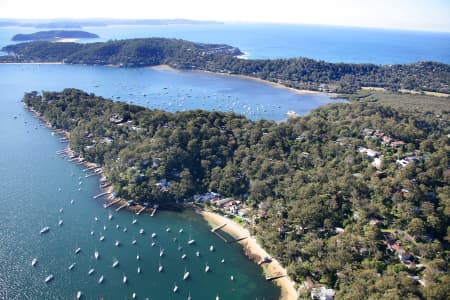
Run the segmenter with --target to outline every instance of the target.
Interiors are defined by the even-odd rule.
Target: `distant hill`
[[[79,31],[57,30],[52,30],[48,31],[41,31],[29,34],[17,34],[11,39],[14,41],[29,41],[48,40],[52,40],[62,38],[99,38],[99,36],[95,34],[84,31]]]

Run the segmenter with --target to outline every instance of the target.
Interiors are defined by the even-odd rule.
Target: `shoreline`
[[[295,282],[287,275],[287,271],[276,259],[272,258],[272,262],[260,264],[260,261],[267,256],[271,257],[261,246],[246,228],[230,219],[223,216],[217,213],[199,209],[195,209],[195,212],[201,216],[212,228],[226,223],[227,225],[221,229],[223,231],[237,239],[247,237],[247,238],[238,242],[242,247],[246,255],[249,259],[262,267],[265,275],[268,276],[275,276],[281,274],[286,274],[286,276],[275,280],[274,283],[281,288],[281,293],[280,300],[297,300],[299,295],[295,287]]]
[[[281,290],[280,300],[298,300],[298,293],[295,287],[295,282],[287,275],[287,271],[277,260],[272,258],[271,262],[267,263],[259,263],[266,257],[271,257],[262,247],[246,228],[230,219],[219,214],[204,210],[194,208],[194,212],[204,219],[212,228],[225,223],[227,224],[222,230],[236,239],[246,237],[246,238],[238,242],[241,246],[248,259],[261,266],[266,276],[276,276],[281,274],[285,276],[275,280],[275,283]],[[110,194],[98,198],[103,200],[103,208],[110,209],[105,205],[118,201],[111,206],[115,211],[118,207],[125,206],[122,208],[135,213],[144,208],[141,213],[152,213],[154,209],[137,204],[138,205],[128,206],[128,200],[120,197],[113,197],[112,193],[114,192],[112,185],[107,181],[109,186],[99,188],[102,193],[107,192]],[[62,135],[70,141],[70,132],[60,129],[53,128],[50,123],[45,120],[38,112],[24,104],[24,108],[30,112],[48,128],[54,133]],[[103,168],[105,166],[84,160],[86,159],[77,157],[72,162],[82,165],[88,168],[93,167]],[[68,156],[74,153],[67,142],[65,149]],[[103,176],[100,172],[95,172],[99,179]]]

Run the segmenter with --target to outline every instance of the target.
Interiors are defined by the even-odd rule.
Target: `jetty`
[[[284,274],[276,274],[273,276],[267,276],[266,279],[268,281],[272,281],[280,278],[288,276],[286,274],[282,275]]]
[[[217,232],[212,232],[216,235],[226,243],[228,243],[227,239],[221,235],[221,234]]]
[[[121,199],[118,199],[114,201],[104,205],[104,208],[108,208],[113,205],[121,201],[119,200]]]
[[[100,197],[111,193],[109,192],[105,192],[101,193],[92,197],[94,198],[92,199],[96,199]]]
[[[136,212],[136,215],[140,215],[146,208],[145,206],[143,207]]]
[[[70,162],[77,160],[79,158],[76,156],[67,160]]]
[[[90,173],[92,174],[87,174],[83,177],[87,178],[93,176],[100,174],[98,173]]]
[[[96,168],[98,168],[96,166],[93,166],[86,168],[82,170],[84,172],[95,169]]]
[[[158,208],[154,207],[152,212],[151,215],[153,217],[157,210],[157,209]]]
[[[218,226],[211,229],[211,232],[215,233],[216,231],[221,229],[227,225],[227,223],[225,223],[223,224]]]
[[[126,203],[122,205],[118,207],[117,207],[115,211],[117,212],[121,210],[123,208],[129,205],[127,204],[129,203]]]

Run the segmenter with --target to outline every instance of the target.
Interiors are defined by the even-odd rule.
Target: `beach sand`
[[[247,238],[239,242],[242,246],[247,256],[248,256],[257,263],[267,256],[270,256],[258,243],[255,238],[251,236],[249,231],[244,227],[228,218],[216,213],[199,210],[197,212],[213,227],[226,223],[227,225],[220,230],[222,230],[235,238],[240,238],[247,237]],[[295,288],[294,283],[290,277],[286,276],[275,280],[276,284],[281,287],[282,292],[280,300],[298,300],[298,294]],[[262,264],[266,276],[272,276],[280,274],[287,274],[286,269],[276,260],[272,258],[272,262]]]

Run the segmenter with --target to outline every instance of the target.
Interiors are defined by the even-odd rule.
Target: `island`
[[[292,118],[280,123],[264,120],[252,121],[234,113],[198,110],[171,113],[111,100],[75,89],[66,89],[60,92],[27,92],[23,99],[25,107],[47,122],[50,127],[66,132],[74,157],[100,165],[105,182],[111,185],[117,197],[140,204],[157,205],[163,209],[181,209],[191,207],[223,214],[245,225],[272,257],[258,257],[263,265],[274,258],[283,265],[296,285],[302,299],[332,295],[339,299],[445,299],[450,293],[450,276],[448,272],[448,260],[450,236],[450,177],[448,161],[450,122],[448,108],[438,113],[397,109],[374,103],[355,102],[331,104],[314,110],[305,116]],[[191,52],[201,51],[192,47]]]
[[[434,62],[419,62],[410,64],[388,65],[332,63],[305,58],[275,59],[242,59],[237,57],[243,53],[237,48],[227,45],[220,45],[196,43],[177,39],[153,38],[118,40],[99,43],[69,43],[59,44],[40,41],[6,46],[2,50],[10,55],[0,56],[0,62],[20,63],[33,62],[60,62],[68,64],[111,65],[122,67],[139,67],[154,66],[164,64],[176,69],[187,70],[199,70],[223,74],[244,76],[263,80],[291,88],[317,91],[356,94],[364,88],[381,89],[397,93],[403,91],[440,93],[446,97],[450,94],[450,65]]]
[[[84,31],[66,30],[52,30],[48,31],[41,31],[29,34],[17,34],[13,36],[12,41],[37,41],[46,40],[57,41],[63,39],[90,39],[99,38],[99,36],[95,34]]]

